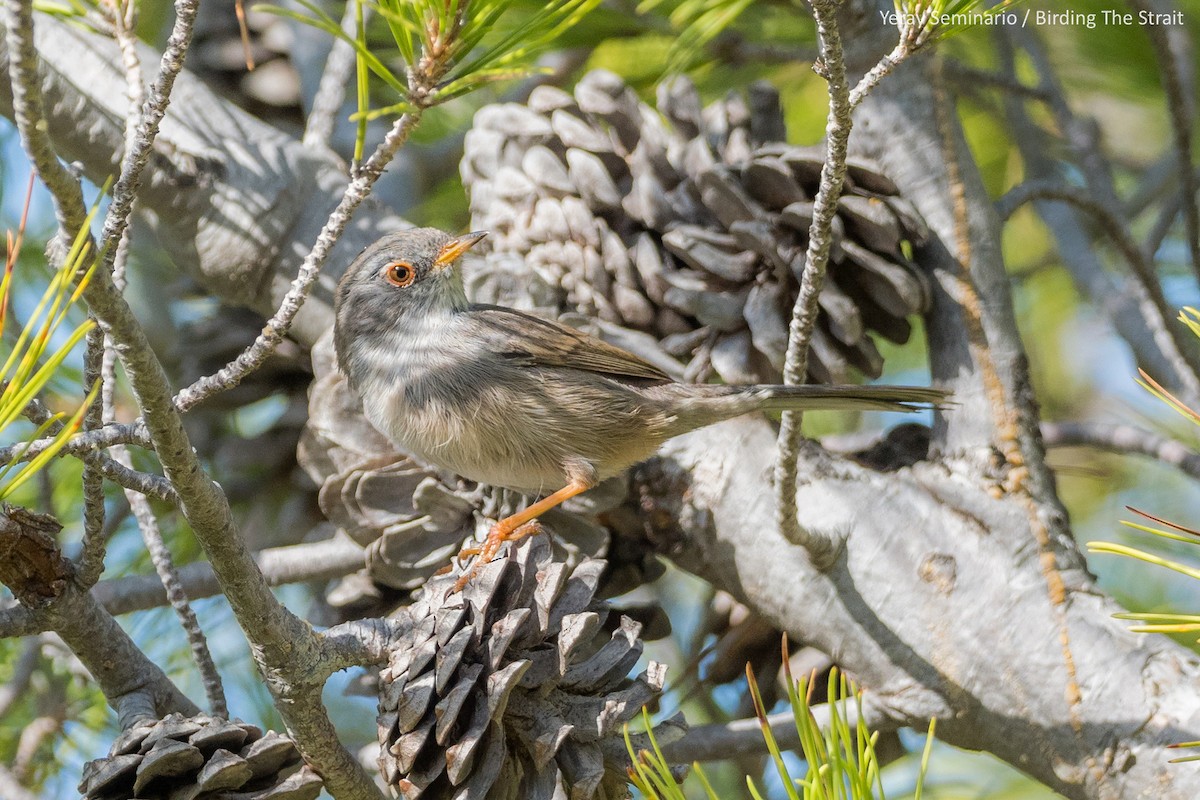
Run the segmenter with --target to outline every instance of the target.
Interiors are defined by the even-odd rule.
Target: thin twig
[[[422,116],[423,108],[418,106],[397,120],[385,138],[347,187],[339,204],[331,214],[276,312],[267,322],[254,342],[235,359],[212,375],[203,377],[179,392],[173,401],[180,411],[185,412],[214,394],[234,387],[262,365],[286,335],[334,245],[343,232],[353,213],[368,195],[373,185],[415,128]]]
[[[191,653],[199,671],[211,714],[228,719],[228,707],[220,676],[203,632],[186,593],[182,587],[174,561],[163,537],[156,518],[146,497],[138,492],[126,489],[125,496],[134,515],[161,584],[188,640]],[[109,340],[104,348],[104,386],[109,389],[102,404],[104,422],[112,422],[114,415],[111,387],[115,385],[115,350]],[[118,291],[124,291],[128,238],[127,234],[122,238],[113,270],[113,282]],[[126,445],[115,445],[112,450],[114,459],[128,468],[132,468],[132,462]]]
[[[1152,263],[1133,239],[1127,228],[1106,205],[1098,201],[1089,191],[1049,181],[1032,180],[1016,186],[997,201],[997,213],[1006,221],[1020,206],[1035,200],[1065,202],[1095,217],[1101,230],[1107,235],[1128,263],[1134,276],[1148,298],[1153,310],[1146,319],[1161,350],[1175,360],[1181,361],[1187,366],[1178,370],[1180,379],[1186,389],[1194,396],[1200,393],[1200,358],[1184,326],[1172,323],[1176,314],[1166,298]]]
[[[859,81],[851,91],[848,98],[848,104],[851,111],[859,105],[865,98],[885,77],[893,72],[912,52],[905,40],[901,40],[890,53],[882,57]]]
[[[363,548],[349,539],[339,538],[269,549],[259,552],[256,557],[265,578],[270,586],[281,586],[296,583],[333,580],[353,573],[364,568],[365,554]],[[167,606],[169,599],[157,575],[135,575],[100,581],[92,590],[92,595],[110,614],[119,615]],[[223,591],[210,564],[206,562],[193,562],[178,568],[180,585],[192,600],[219,595]],[[0,609],[0,639],[33,635],[47,629],[27,608],[16,605]]]
[[[1136,454],[1155,459],[1194,478],[1200,479],[1200,454],[1183,443],[1146,430],[1127,425],[1084,422],[1042,422],[1041,427],[1043,441],[1048,448],[1080,446],[1091,447],[1122,454]]]
[[[133,489],[143,494],[177,504],[179,499],[170,483],[163,477],[130,469],[107,455],[83,447],[72,453],[87,463],[92,463],[108,478],[122,487]],[[53,417],[52,412],[36,397],[24,410],[23,414],[35,424],[43,424]],[[0,463],[7,463],[11,458],[8,451],[18,452],[23,444],[0,449]],[[52,422],[48,430],[52,435],[62,428],[62,422]],[[122,432],[116,428],[99,429],[95,434],[105,431],[110,433]],[[30,452],[21,457],[21,461],[27,461],[34,457],[35,453]],[[39,445],[52,439],[35,440]]]
[[[346,87],[351,81],[356,63],[355,50],[349,41],[335,36],[306,123],[302,143],[307,147],[328,146],[333,136],[337,116],[343,105]],[[349,0],[346,4],[340,27],[346,36],[352,37],[356,35],[359,0]],[[362,5],[365,20],[369,6]]]
[[[138,127],[141,116],[140,112],[145,102],[146,92],[142,77],[141,59],[138,53],[136,31],[138,3],[134,0],[124,0],[124,10],[120,6],[114,7],[113,20],[114,38],[118,45],[125,73],[130,113],[127,114],[125,122],[125,154],[133,151],[137,139]]]
[[[793,309],[783,376],[785,384],[803,383],[807,373],[809,343],[818,315],[818,303],[832,242],[832,224],[845,177],[848,140],[852,123],[842,46],[836,15],[839,3],[828,0],[813,0],[811,5],[816,23],[824,75],[828,83],[829,103],[826,131],[826,152],[809,232],[809,240],[800,291]],[[815,564],[830,565],[841,545],[834,533],[804,530],[797,520],[796,489],[801,437],[802,415],[798,412],[784,412],[778,439],[778,454],[774,477],[780,527],[786,537],[804,546]]]
[[[139,420],[133,423],[112,423],[92,431],[79,433],[68,438],[56,455],[60,457],[69,455],[78,457],[93,451],[106,449],[117,444],[130,444],[149,449],[152,445],[145,423]],[[5,463],[17,457],[20,463],[28,462],[54,445],[54,439],[51,435],[30,442],[16,444],[0,448],[0,462]]]
[[[95,458],[84,458],[82,475],[83,519],[82,550],[78,558],[78,568],[77,579],[85,590],[94,585],[103,572],[107,540],[103,534],[105,523],[104,471]],[[97,324],[87,333],[83,373],[83,395],[87,395],[98,381],[104,391],[105,333],[94,316],[89,313],[89,317]],[[83,431],[89,431],[101,427],[104,422],[101,403],[92,402],[85,413],[83,423]]]
[[[958,88],[977,88],[981,86],[993,87],[1003,92],[1016,95],[1026,99],[1044,102],[1048,100],[1048,92],[1038,87],[1030,86],[1002,74],[988,70],[976,68],[956,59],[944,59],[943,66],[945,76]]]
[[[125,494],[136,519],[159,579],[187,637],[192,655],[199,671],[212,715],[228,718],[228,708],[221,680],[205,636],[183,588],[171,554],[166,545],[152,509],[144,496],[134,491],[126,490]],[[114,456],[128,466],[129,455],[123,445],[114,448]]]
[[[125,232],[144,168],[149,159],[159,127],[168,107],[175,80],[181,70],[191,41],[199,0],[177,0],[174,4],[176,18],[161,59],[158,73],[150,88],[137,125],[136,133],[127,144],[118,179],[112,191],[112,199],[104,224],[101,238],[105,245],[103,269],[110,272],[116,257],[117,246]]]
[[[1017,42],[1024,49],[1039,78],[1039,86],[1046,95],[1046,103],[1053,112],[1064,140],[1074,153],[1077,167],[1082,171],[1089,189],[1095,194],[1098,201],[1112,209],[1120,209],[1120,203],[1112,178],[1111,164],[1107,160],[1099,139],[1099,131],[1094,119],[1076,116],[1043,43],[1031,31],[1018,27],[1005,26],[997,30]]]
[[[272,587],[304,582],[333,580],[362,570],[365,563],[365,550],[348,538],[339,538],[263,550],[256,555],[256,560],[268,584]],[[154,575],[137,575],[102,581],[92,590],[95,596],[114,616],[160,607],[168,603],[165,591]],[[190,598],[197,599],[215,596],[222,591],[210,564],[206,562],[193,562],[178,568],[180,585]]]
[[[77,579],[82,587],[89,588],[97,581],[103,571],[106,551],[106,539],[103,535],[105,521],[104,471],[94,458],[86,458],[83,462],[82,484],[83,506],[83,521],[82,550],[79,556]],[[105,334],[100,326],[96,325],[88,332],[84,357],[83,383],[85,395],[97,381],[102,381],[102,368]],[[101,405],[94,401],[84,414],[84,430],[93,430],[102,424]]]
[[[1143,250],[1153,258],[1170,232],[1181,209],[1182,201],[1181,195],[1177,192],[1165,198],[1159,210],[1159,214],[1146,236],[1143,245]]]
[[[1172,126],[1173,142],[1176,152],[1180,185],[1179,194],[1184,214],[1185,236],[1193,272],[1200,281],[1200,208],[1197,197],[1198,187],[1192,164],[1192,144],[1194,105],[1182,74],[1183,70],[1191,68],[1189,53],[1176,51],[1186,49],[1186,41],[1180,40],[1188,35],[1183,29],[1174,34],[1168,25],[1144,24],[1143,28],[1150,41],[1157,60]],[[1130,0],[1131,4],[1144,12],[1159,12],[1158,4],[1152,0]]]

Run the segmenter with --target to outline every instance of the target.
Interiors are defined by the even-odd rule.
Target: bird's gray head
[[[335,297],[335,345],[341,365],[349,365],[352,343],[372,341],[420,318],[465,309],[468,303],[456,263],[463,254],[485,236],[486,232],[475,232],[455,237],[434,228],[416,228],[386,235],[362,251],[346,271],[339,283]]]

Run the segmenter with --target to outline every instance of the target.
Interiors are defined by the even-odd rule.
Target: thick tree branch
[[[40,628],[55,631],[79,658],[94,678],[111,706],[117,711],[123,726],[135,721],[134,716],[147,710],[153,717],[172,712],[194,714],[199,710],[139,648],[108,612],[72,578],[73,564],[63,557],[48,531],[57,526],[47,518],[35,518],[6,509],[0,513],[0,561],[5,561],[4,580],[23,603],[24,615]]]
[[[808,520],[849,531],[842,558],[826,573],[813,569],[803,548],[788,542],[777,529],[772,502],[760,483],[773,436],[767,423],[745,418],[668,442],[660,458],[634,471],[639,507],[630,513],[631,534],[656,519],[654,537],[676,561],[726,589],[794,637],[829,653],[861,682],[890,724],[921,727],[937,716],[939,737],[959,746],[989,750],[1071,798],[1134,796],[1145,786],[1158,797],[1184,800],[1200,790],[1200,780],[1168,763],[1174,755],[1165,745],[1200,733],[1200,706],[1191,687],[1200,676],[1200,659],[1165,638],[1133,635],[1110,618],[1119,608],[1099,594],[1081,568],[1063,570],[1069,598],[1064,607],[1075,657],[1075,680],[1085,688],[1077,711],[1083,725],[1077,732],[1062,687],[1072,678],[1061,657],[1057,608],[1046,595],[1038,554],[1025,510],[1011,499],[993,497],[973,474],[971,462],[917,467],[881,475],[830,457],[807,467],[820,476],[799,488],[796,501]],[[1178,676],[1164,681],[1145,681],[1147,674]]]
[[[1165,744],[1200,731],[1200,705],[1190,687],[1200,672],[1200,659],[1165,639],[1134,636],[1109,619],[1118,608],[1096,591],[1071,540],[1038,437],[1037,417],[998,244],[998,223],[956,125],[940,108],[928,68],[918,58],[889,78],[858,110],[858,146],[881,163],[940,238],[919,255],[936,277],[935,305],[928,322],[932,369],[954,387],[958,407],[936,423],[934,448],[954,456],[942,465],[920,465],[882,476],[840,459],[814,454],[795,500],[807,523],[849,532],[844,553],[827,573],[814,570],[805,552],[780,534],[760,480],[772,434],[762,422],[739,420],[669,442],[660,459],[636,471],[631,534],[652,519],[668,523],[653,534],[680,563],[710,578],[797,638],[828,652],[857,677],[896,724],[918,724],[938,716],[940,736],[957,745],[990,750],[1071,797],[1135,796],[1140,793],[1183,799],[1197,793],[1197,778],[1177,771]],[[1002,444],[1008,464],[997,474],[992,443]],[[1147,681],[1147,675],[1177,675],[1168,681]]]
[[[257,557],[260,568],[269,585],[278,586],[311,581],[327,581],[351,574],[364,567],[365,554],[363,548],[349,539],[337,538],[323,541],[269,549],[260,552]],[[137,575],[101,581],[92,589],[92,595],[111,614],[118,615],[160,607],[168,604],[167,593],[156,575]],[[221,588],[210,564],[206,562],[194,562],[178,568],[180,585],[192,600],[219,595]],[[28,610],[18,605],[0,610],[0,638],[31,635],[46,630]]]

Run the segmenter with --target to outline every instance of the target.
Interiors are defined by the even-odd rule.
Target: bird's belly
[[[391,389],[373,392],[370,387],[365,387],[364,396],[376,398],[375,402],[364,403],[367,419],[403,450],[423,462],[452,472],[473,481],[533,494],[549,493],[563,487],[570,480],[563,465],[569,454],[558,453],[543,433],[532,432],[521,420],[511,419],[507,424],[456,408],[451,411],[441,399],[428,399],[418,407],[407,402],[403,390]]]

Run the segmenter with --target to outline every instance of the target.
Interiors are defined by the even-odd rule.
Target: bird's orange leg
[[[479,547],[464,548],[458,555],[459,560],[473,556],[477,556],[476,564],[461,576],[452,589],[451,593],[460,591],[478,572],[483,566],[493,560],[504,543],[510,541],[517,541],[536,531],[536,517],[591,488],[595,484],[574,480],[566,486],[520,511],[495,523],[491,528],[483,544]]]

